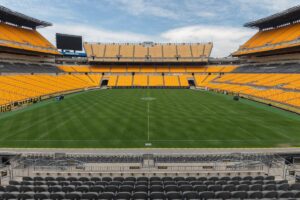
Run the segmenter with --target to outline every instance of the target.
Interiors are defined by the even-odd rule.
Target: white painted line
[[[147,140],[150,141],[150,103],[148,100],[147,105],[147,116],[148,124],[147,129],[148,127],[147,131],[147,133],[148,137]]]

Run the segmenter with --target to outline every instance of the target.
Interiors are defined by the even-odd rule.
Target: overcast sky
[[[249,21],[264,17],[274,13],[300,4],[300,0],[0,0],[0,4],[9,8],[42,20],[52,22],[54,26],[38,30],[43,34],[54,44],[56,32],[82,35],[87,42],[141,42],[145,41],[164,42],[213,42],[214,46],[212,56],[219,57],[227,56],[253,35],[257,31],[251,29],[243,28],[243,24]]]

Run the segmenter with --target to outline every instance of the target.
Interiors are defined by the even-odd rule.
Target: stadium
[[[228,57],[216,58],[211,56],[214,46],[214,41],[187,43],[178,43],[142,41],[127,43],[93,41],[76,34],[56,33],[56,45],[52,43],[38,31],[53,24],[21,13],[0,5],[0,200],[30,200],[129,199],[296,199],[300,198],[300,116],[300,5],[247,23],[243,26],[258,31]]]

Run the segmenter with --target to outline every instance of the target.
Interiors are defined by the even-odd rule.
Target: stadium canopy
[[[281,26],[281,25],[293,23],[294,22],[300,20],[300,6],[296,6],[286,10],[272,15],[264,18],[247,23],[244,26],[246,27],[263,29]]]
[[[16,25],[21,26],[32,28],[34,29],[38,27],[43,27],[52,26],[52,24],[48,22],[42,21],[28,16],[18,12],[14,11],[11,10],[3,6],[0,6],[0,19],[2,22],[6,22],[11,23]]]

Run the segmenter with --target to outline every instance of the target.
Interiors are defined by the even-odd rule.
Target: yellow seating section
[[[117,86],[121,87],[140,86],[148,86],[153,87],[157,86],[176,87],[188,87],[189,85],[188,81],[189,79],[193,79],[193,75],[164,75],[166,76],[158,75],[154,75],[136,74],[133,76],[128,74],[126,75],[115,75],[103,76],[103,79],[107,79],[108,81],[108,86],[113,87]],[[97,75],[93,74],[91,74],[95,76]],[[90,74],[87,76],[91,76]]]
[[[76,70],[71,66],[58,66],[59,69],[66,72],[76,72]]]
[[[115,56],[119,55],[119,45],[111,44],[109,44],[105,46],[104,58],[105,56],[108,60],[115,61],[117,60],[117,57]]]
[[[194,80],[197,87],[207,87],[212,89],[223,90],[230,92],[243,94],[291,105],[294,106],[300,106],[300,74],[257,74],[227,73],[223,75],[216,73],[199,73],[192,75],[191,73],[187,74],[165,74],[164,76],[158,73],[154,74],[136,73],[134,76],[127,72],[127,74],[119,75],[107,75],[102,78],[102,74],[92,73],[85,74],[78,73],[59,75],[4,75],[0,76],[0,104],[6,104],[14,102],[56,93],[86,88],[99,86],[101,80],[108,79],[108,86],[112,87],[119,86],[155,86],[178,87],[189,87],[188,79]],[[78,67],[67,66],[62,66],[60,69],[79,72]],[[84,71],[88,69],[92,69],[92,67],[79,67]],[[216,69],[211,71],[217,71]]]
[[[58,68],[66,72],[80,72],[78,73],[92,72],[91,69],[91,67],[89,66],[58,66]]]
[[[133,57],[133,53],[134,45],[132,44],[126,44],[122,46],[120,46],[120,55],[122,55],[122,60],[125,60],[123,59],[130,61],[134,60],[132,59]]]
[[[224,67],[222,66],[209,66],[208,68],[207,66],[206,72],[214,73],[218,73],[222,71]]]
[[[113,87],[117,85],[117,77],[119,76],[106,76],[102,78],[107,78],[108,80],[108,86]]]
[[[209,74],[204,74],[206,75],[195,75],[196,85],[200,87],[205,87],[207,84],[208,83],[213,80],[217,78],[219,76],[215,74],[207,75]]]
[[[40,34],[35,30],[23,28],[7,24],[0,22],[0,46],[8,47],[30,51],[40,52],[50,54],[59,54],[56,48],[47,40]]]
[[[180,75],[179,78],[180,82],[180,86],[185,87],[189,86],[188,80],[189,78],[192,79],[194,78],[190,75]]]
[[[99,85],[100,81],[102,77],[102,75],[99,76],[98,74],[89,74],[87,75],[92,82],[97,85]]]
[[[163,46],[161,44],[157,44],[147,48],[149,53],[149,56],[154,59],[156,58],[156,59],[158,58],[159,59],[163,58],[163,49],[162,51]],[[146,55],[143,56],[146,57]]]
[[[137,62],[145,62],[150,60],[154,61],[165,62],[185,62],[202,61],[206,62],[211,53],[212,47],[212,43],[195,43],[191,44],[183,43],[182,44],[172,43],[165,44],[161,43],[146,44],[124,43],[126,44],[118,43],[84,43],[84,47],[89,61],[111,61],[126,62],[130,61]]]
[[[90,67],[86,66],[83,66],[79,67],[73,67],[73,69],[77,72],[91,72],[90,69]]]
[[[135,75],[134,78],[133,86],[148,86],[148,76],[146,75]]]
[[[131,75],[125,76],[127,75],[121,75],[119,76],[118,77],[117,82],[117,86],[132,86],[132,77]]]
[[[197,86],[205,86],[201,83],[206,79],[207,75],[205,74],[201,75],[197,75],[193,76],[195,77],[195,82]]]
[[[236,55],[241,55],[258,52],[273,50],[279,49],[296,46],[299,46],[299,43],[291,43],[291,41],[294,41],[300,38],[300,23],[298,22],[293,24],[274,29],[262,31],[260,31],[257,33],[243,45],[240,47],[238,51],[233,54]]]
[[[263,73],[256,74],[226,74],[220,77],[217,76],[213,79],[206,75],[195,75],[196,82],[198,86],[212,88],[210,89],[225,90],[231,92],[254,96],[259,98],[277,102],[287,104],[294,106],[300,106],[300,74],[261,74]]]
[[[164,75],[164,82],[165,86],[180,86],[179,80],[178,76],[170,76],[166,75],[165,77]]]
[[[300,74],[261,74],[263,73],[257,74],[240,74],[236,73],[238,74],[227,74],[223,76],[216,81],[221,82],[222,82],[238,84],[249,84],[254,86],[275,87],[275,86],[284,88],[289,89],[291,89],[300,90]]]
[[[91,66],[91,67],[90,71],[96,73],[110,72],[111,71],[111,67],[109,66],[98,66],[100,67],[96,66]]]
[[[109,66],[111,65],[103,66],[105,65],[97,66],[92,66],[84,65],[72,66],[66,65],[64,66],[59,66],[60,69],[66,72],[90,72],[97,73],[114,72],[118,73],[127,72],[143,72],[147,73],[162,72],[160,73],[166,72],[177,73],[175,72],[182,73],[188,72],[195,73],[202,73],[206,72],[215,73],[228,73],[234,70],[238,66],[221,66],[223,65],[217,66],[171,66],[155,66],[157,65],[149,66],[144,66],[132,65],[128,66],[124,65],[115,65]]]
[[[154,76],[149,76],[149,86],[155,86],[153,87],[158,86],[164,86],[164,84],[163,77],[161,76],[152,75]]]
[[[38,98],[38,97],[57,93],[87,88],[94,87],[98,86],[100,81],[101,75],[89,75],[77,74],[75,75],[9,75],[5,75],[0,76],[0,100],[1,104],[7,104],[18,101],[21,101],[32,98]]]

